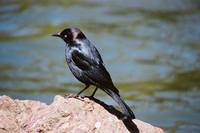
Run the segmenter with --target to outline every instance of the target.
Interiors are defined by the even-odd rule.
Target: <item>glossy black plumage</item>
[[[134,114],[128,106],[120,97],[118,89],[115,87],[110,76],[110,75],[104,66],[103,61],[98,51],[95,47],[86,37],[78,28],[66,28],[68,29],[64,29],[62,32],[52,35],[62,38],[65,42],[66,43],[65,48],[65,53],[66,61],[69,67],[69,68],[75,77],[80,81],[86,85],[86,86],[79,94],[81,93],[91,85],[93,85],[101,89],[107,93],[109,95],[117,102],[121,109],[122,113],[124,113],[127,117],[131,118],[135,118]],[[94,92],[93,92],[92,96],[96,93],[96,88]]]

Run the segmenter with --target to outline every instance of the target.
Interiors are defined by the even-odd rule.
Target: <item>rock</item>
[[[118,118],[122,117],[122,114],[111,106],[109,106],[102,102],[96,99],[90,99],[86,97],[82,98],[81,97],[75,98],[65,98],[61,96],[55,96],[53,103],[49,105],[47,105],[38,101],[24,100],[14,100],[7,96],[0,96],[0,133],[43,133],[47,132],[52,133],[110,133],[126,133],[130,132],[147,133],[163,133],[163,130],[157,127],[155,127],[149,124],[136,119],[132,120],[121,120]]]

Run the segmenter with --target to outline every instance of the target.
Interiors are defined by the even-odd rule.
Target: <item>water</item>
[[[31,0],[22,1],[18,0],[0,0],[0,95],[8,95],[14,98],[39,100],[47,103],[51,103],[55,94],[76,93],[84,86],[76,80],[68,69],[64,57],[64,43],[57,38],[54,38],[49,35],[57,32],[66,27],[79,27],[96,46],[99,50],[102,56],[107,68],[110,73],[124,100],[129,104],[136,114],[137,118],[163,128],[167,132],[173,133],[176,132],[192,132],[196,133],[200,131],[199,116],[200,107],[198,103],[200,103],[200,2],[197,0],[152,0],[116,1],[112,0],[108,2],[107,1],[91,0],[84,1],[46,0],[37,1]],[[117,105],[104,93],[98,90],[97,97],[107,103]],[[84,93],[84,95],[89,95],[93,87]]]

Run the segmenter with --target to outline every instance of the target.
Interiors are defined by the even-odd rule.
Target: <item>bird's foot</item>
[[[84,98],[77,94],[66,94],[65,93],[64,98],[77,98],[75,99],[84,100],[81,98]]]
[[[66,94],[65,93],[64,98],[76,98],[80,96],[77,94]]]
[[[90,99],[95,99],[93,95],[89,95],[91,96],[85,96]]]

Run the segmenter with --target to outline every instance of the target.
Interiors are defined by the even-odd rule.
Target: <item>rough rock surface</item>
[[[38,101],[24,100],[14,100],[7,96],[0,96],[0,133],[42,133],[46,132],[53,133],[111,133],[125,133],[129,132],[148,133],[163,133],[163,130],[157,127],[155,127],[149,124],[136,119],[132,120],[122,120],[118,119],[123,115],[119,111],[115,110],[112,106],[109,106],[100,101],[96,99],[82,98],[65,98],[61,96],[55,96],[53,104],[47,105]]]

